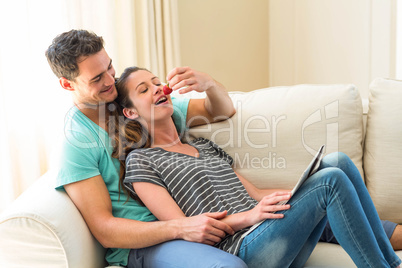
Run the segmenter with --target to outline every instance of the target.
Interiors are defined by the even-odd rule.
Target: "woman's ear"
[[[135,108],[123,108],[123,112],[124,116],[130,119],[136,119],[140,116],[139,115],[136,110]]]
[[[72,85],[71,81],[65,78],[66,77],[61,77],[59,80],[60,85],[65,89],[70,91],[74,91],[75,90]]]

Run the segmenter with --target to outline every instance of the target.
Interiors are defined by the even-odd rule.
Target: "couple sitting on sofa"
[[[301,266],[307,259],[322,233],[328,217],[337,238],[351,256],[358,266],[372,265],[376,267],[397,267],[400,261],[393,251],[358,172],[346,155],[335,154],[325,157],[320,169],[291,199],[288,191],[258,190],[231,169],[232,159],[214,143],[201,139],[185,145],[179,141],[174,123],[185,127],[183,120],[170,120],[174,113],[169,96],[163,96],[160,80],[147,71],[130,68],[125,71],[118,83],[119,95],[117,100],[123,108],[122,113],[131,120],[123,124],[126,129],[111,133],[110,114],[104,114],[108,104],[116,99],[117,93],[114,83],[114,70],[110,59],[104,50],[102,38],[85,31],[71,31],[57,37],[47,51],[48,60],[63,87],[73,92],[76,106],[70,111],[66,126],[66,139],[63,163],[58,179],[58,188],[64,188],[80,211],[94,235],[108,250],[107,259],[110,264],[164,266],[166,262],[181,263],[185,266],[211,266],[215,263],[219,266],[244,267],[244,262],[238,258],[208,245],[215,245],[240,257],[251,267],[263,261],[274,266]],[[187,90],[207,91],[207,100],[174,100],[172,105],[190,118],[200,114],[212,120],[217,115],[233,115],[233,107],[222,87],[206,75],[187,68],[176,68],[167,77],[174,89],[190,84]],[[121,166],[117,158],[126,163],[124,186],[129,189],[135,198],[127,198],[119,182],[119,170]],[[264,219],[269,219],[248,235],[243,235],[248,227]],[[117,157],[113,159],[109,134],[114,135]],[[276,206],[277,202],[290,199],[289,205]],[[194,193],[191,198],[182,192],[183,188]],[[175,173],[184,180],[176,181]],[[139,198],[147,207],[134,200]],[[113,113],[119,114],[120,109],[114,109]],[[198,120],[192,120],[193,125],[199,124]],[[236,197],[228,202],[228,196]],[[190,170],[192,164],[197,172]],[[207,211],[229,211],[212,213]]]

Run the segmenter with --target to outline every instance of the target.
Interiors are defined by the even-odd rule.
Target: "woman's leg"
[[[339,244],[334,235],[331,228],[329,223],[326,217],[322,220],[322,224],[326,224],[323,233],[322,231],[319,239],[319,242],[325,242],[330,243]],[[398,224],[388,221],[381,220],[382,225],[385,232],[389,240],[392,236]],[[308,240],[305,246],[300,253],[301,257],[308,255],[303,252],[308,249],[308,252],[312,252],[313,249],[310,250],[312,243]],[[314,231],[310,237],[309,239],[313,239],[314,242],[315,240],[316,231]],[[296,258],[294,263],[304,263],[308,260],[306,258],[303,262],[303,260],[296,260]],[[317,232],[319,232],[320,228],[316,228]],[[390,239],[391,245],[393,245],[391,240]]]
[[[294,267],[302,267],[306,263],[308,259],[315,247],[319,238],[323,232],[322,230],[323,230],[325,225],[328,221],[326,215],[321,221],[315,228],[307,239],[300,251],[293,261],[291,266]]]
[[[326,168],[320,170],[308,179],[290,201],[291,208],[283,212],[285,216],[283,219],[267,220],[245,238],[238,254],[250,267],[259,267],[264,264],[273,267],[299,267],[304,264],[318,240],[320,235],[314,235],[321,227],[321,233],[323,228],[323,219],[327,216],[339,241],[352,258],[358,267],[389,267],[377,243],[366,217],[354,187],[344,172],[337,168]],[[394,254],[395,267],[401,260]]]
[[[156,245],[151,247],[140,249],[132,249],[129,255],[128,266],[129,268],[138,267],[172,268],[203,267],[207,268],[211,267],[222,268],[229,268],[233,267],[238,268],[247,268],[246,264],[239,258],[233,255],[214,247],[203,244],[181,240],[175,240]]]
[[[331,167],[336,167],[342,170],[348,177],[354,186],[358,195],[361,205],[362,203],[363,210],[371,227],[382,252],[387,260],[393,260],[395,255],[392,246],[389,241],[389,237],[388,237],[380,220],[377,212],[361,176],[358,170],[354,164],[351,160],[346,154],[342,153],[332,153],[326,156],[325,156],[320,165],[320,169]],[[396,225],[392,228],[395,229]]]
[[[333,233],[330,225],[328,221],[325,226],[324,230],[320,237],[319,242],[325,242],[330,243],[339,244],[335,237]],[[395,230],[398,225],[396,223],[384,220],[381,220],[382,225],[385,232],[389,240],[392,236],[393,235]],[[391,245],[392,243],[390,239]]]

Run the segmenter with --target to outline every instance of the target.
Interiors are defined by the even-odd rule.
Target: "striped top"
[[[166,189],[187,217],[209,212],[228,211],[228,215],[245,211],[252,209],[258,203],[249,196],[246,190],[232,169],[233,159],[217,145],[211,141],[203,138],[199,138],[189,143],[199,151],[199,157],[167,151],[161,148],[152,148],[136,149],[129,154],[126,161],[126,176],[124,180],[124,184],[134,195],[135,192],[132,186],[132,182],[147,182],[156,184]],[[228,235],[219,243],[214,246],[233,254],[237,254],[242,241],[241,235],[249,229],[247,228],[239,231],[232,235]]]

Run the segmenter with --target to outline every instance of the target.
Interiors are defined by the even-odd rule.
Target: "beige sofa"
[[[227,151],[235,160],[235,169],[259,187],[292,188],[296,181],[307,165],[315,151],[322,144],[326,144],[326,152],[342,151],[349,155],[360,170],[381,217],[402,224],[402,167],[399,163],[402,158],[402,110],[399,105],[402,98],[402,82],[383,79],[376,79],[370,86],[370,94],[367,124],[362,111],[362,101],[356,88],[352,85],[301,85],[289,87],[279,87],[257,90],[247,93],[233,92],[229,93],[238,111],[230,120],[211,125],[194,128],[189,131],[189,137],[204,137],[212,139]],[[55,172],[49,171],[13,203],[0,217],[0,267],[106,267],[103,258],[105,251],[92,236],[78,211],[65,193],[54,190]],[[353,263],[340,246],[326,243],[319,243],[305,267],[354,267]],[[397,253],[402,259],[402,251]]]

